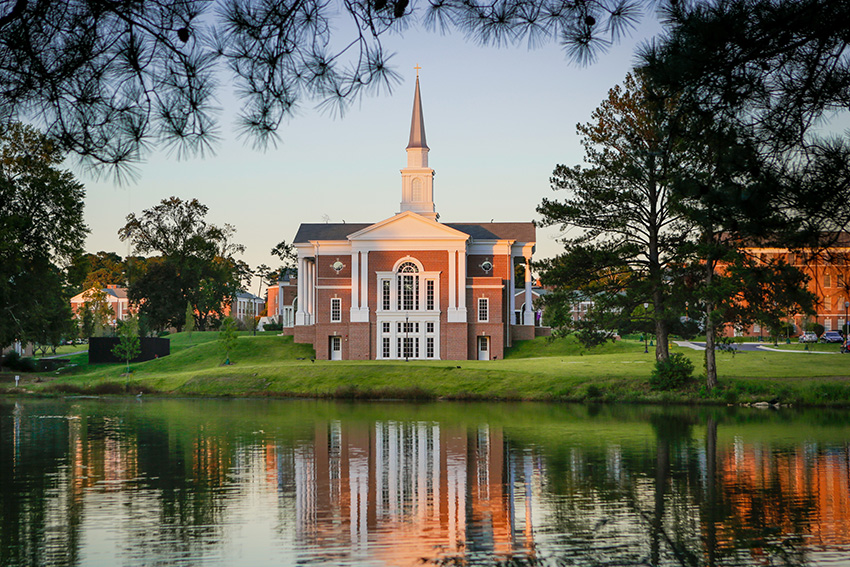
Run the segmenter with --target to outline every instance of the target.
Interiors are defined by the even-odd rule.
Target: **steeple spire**
[[[425,131],[420,94],[419,78],[418,74],[419,68],[417,64],[417,73],[409,141],[407,148],[407,167],[401,170],[402,176],[402,192],[401,211],[411,211],[434,220],[438,217],[435,208],[433,198],[433,184],[434,170],[428,167],[428,157],[429,149],[426,143]]]
[[[419,148],[428,149],[426,142],[425,129],[420,94],[420,89],[418,71],[417,65],[417,73],[410,131],[409,143],[407,149]]]

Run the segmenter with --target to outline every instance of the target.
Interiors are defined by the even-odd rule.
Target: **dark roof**
[[[299,229],[292,243],[301,243],[308,242],[312,240],[346,240],[348,235],[366,228],[374,223],[305,223],[300,225]]]
[[[447,226],[470,235],[473,239],[480,240],[514,240],[518,242],[536,242],[536,232],[535,225],[531,222],[502,222],[498,223],[494,222],[488,223],[446,223]]]
[[[498,223],[492,222],[488,223],[445,223],[446,226],[467,234],[476,240],[514,240],[518,242],[535,242],[536,236],[535,225],[531,222]],[[305,223],[300,226],[293,243],[302,243],[314,240],[346,240],[349,235],[369,227],[373,223]]]

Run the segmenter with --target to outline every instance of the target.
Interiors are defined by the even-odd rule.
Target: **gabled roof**
[[[316,240],[346,240],[349,234],[359,231],[372,225],[372,223],[305,223],[300,225],[299,229],[292,243],[305,243]]]
[[[535,225],[531,222],[497,223],[491,222],[489,223],[447,223],[448,226],[465,233],[469,235],[476,240],[513,240],[526,243],[536,242],[536,230]]]
[[[457,240],[468,240],[468,235],[449,226],[410,211],[404,211],[389,218],[364,228],[349,235],[348,239],[352,241],[361,240]]]
[[[470,236],[476,240],[513,240],[519,242],[527,243],[536,241],[536,228],[532,222],[466,223],[438,223],[411,212],[401,213],[414,215],[426,222],[435,224],[442,227],[447,227]],[[383,226],[400,215],[396,215],[378,223],[307,223],[301,224],[293,242],[298,243],[305,243],[311,241],[339,241],[344,240],[371,227]]]

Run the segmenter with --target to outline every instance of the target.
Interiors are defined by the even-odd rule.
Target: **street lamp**
[[[846,340],[848,333],[848,308],[850,308],[850,301],[844,301],[845,311],[844,336]]]
[[[644,335],[645,348],[644,353],[648,355],[647,338],[648,333],[645,330]],[[644,303],[645,315],[646,313],[649,305],[648,303]]]

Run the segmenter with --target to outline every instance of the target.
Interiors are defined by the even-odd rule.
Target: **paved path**
[[[816,354],[825,354],[829,355],[840,354],[836,352],[793,350],[787,350],[775,348],[762,343],[742,343],[732,345],[732,348],[739,351],[763,351],[787,353]],[[704,342],[681,341],[674,341],[675,344],[684,348],[689,348],[700,351],[704,351],[706,347]]]

